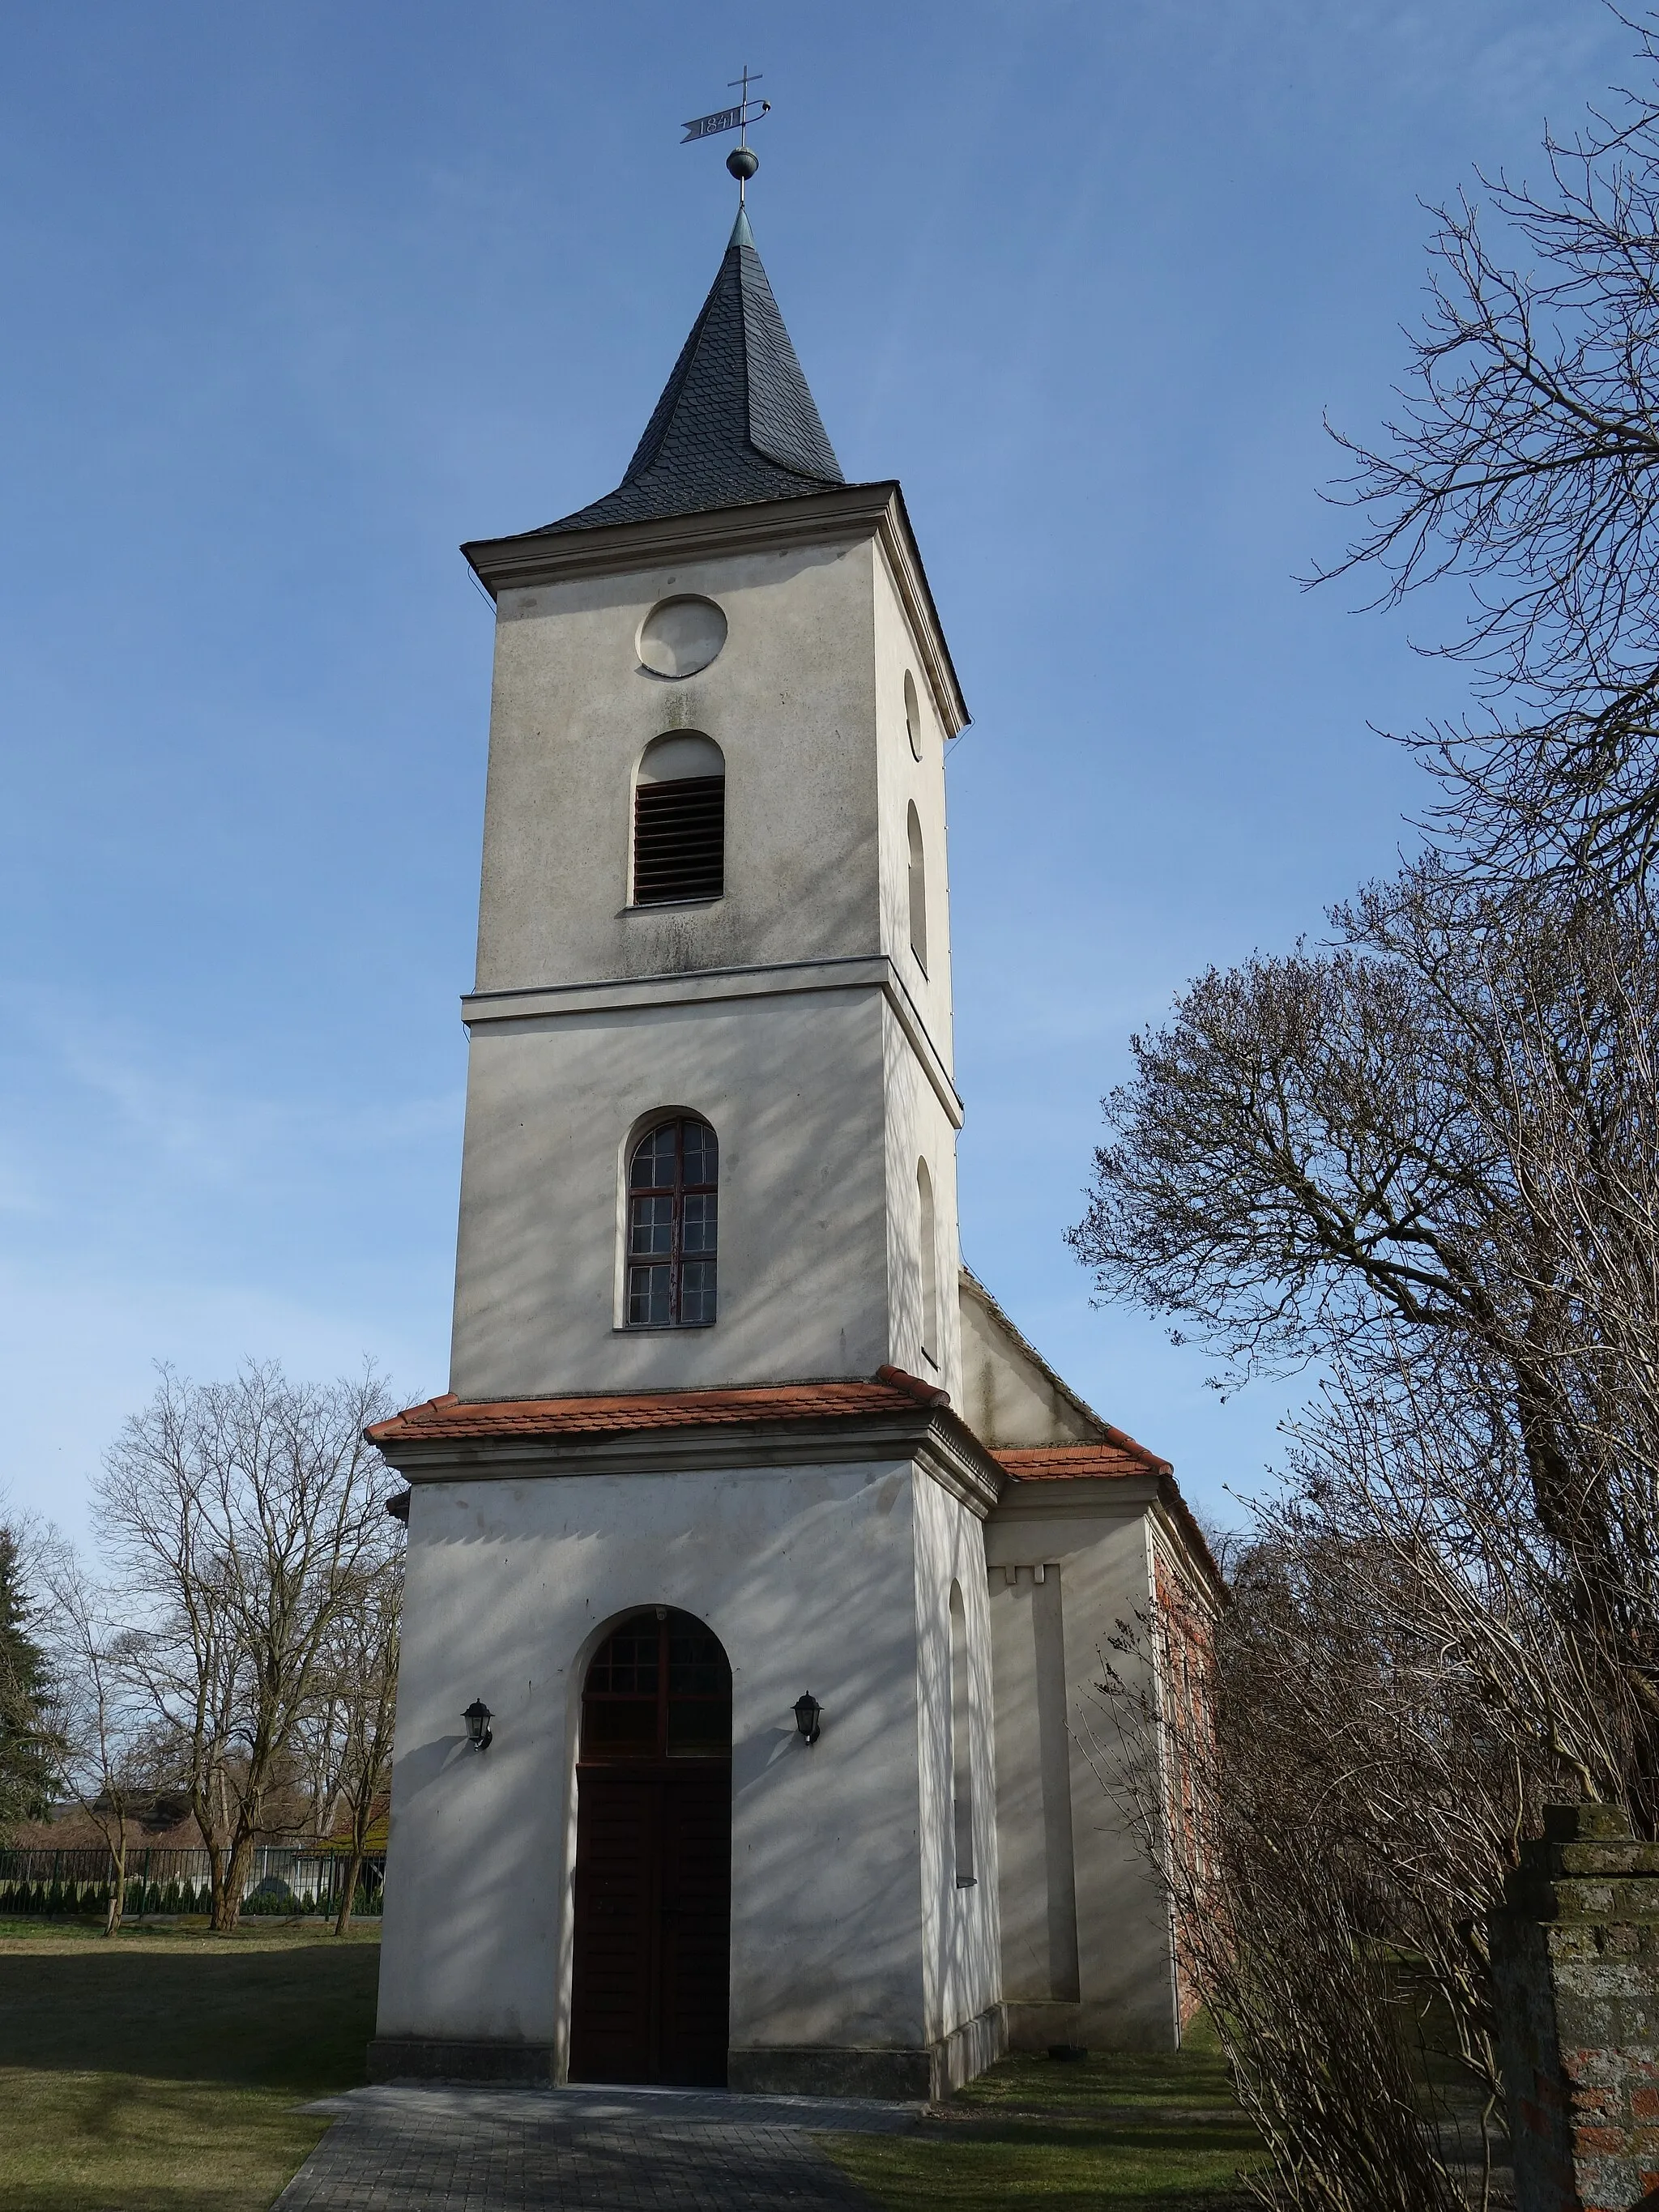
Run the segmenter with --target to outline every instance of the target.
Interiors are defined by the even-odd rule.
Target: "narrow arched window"
[[[629,1327],[700,1326],[715,1321],[718,1231],[718,1142],[714,1132],[701,1120],[684,1116],[659,1123],[636,1144],[629,1161],[628,1200],[627,1316]]]
[[[927,932],[925,867],[921,830],[916,806],[911,802],[908,814],[908,874],[909,931],[911,951],[924,975],[927,972]]]
[[[662,736],[647,747],[637,771],[635,794],[631,902],[638,906],[719,898],[724,890],[725,760],[719,746],[701,733],[684,732]]]
[[[957,1887],[960,1888],[975,1884],[974,1803],[970,1674],[965,1607],[959,1583],[952,1583],[950,1596],[951,1677],[951,1727],[953,1833]]]
[[[939,1316],[938,1266],[935,1212],[930,1175],[925,1161],[917,1163],[919,1210],[919,1255],[921,1301],[921,1334],[924,1355],[935,1365],[939,1364]]]

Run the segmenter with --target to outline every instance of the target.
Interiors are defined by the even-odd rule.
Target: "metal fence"
[[[114,1863],[107,1850],[93,1849],[0,1849],[0,1914],[30,1916],[88,1912],[106,1908],[114,1879]],[[338,1849],[270,1845],[256,1847],[243,1885],[242,1913],[276,1917],[337,1912],[349,1860]],[[132,1847],[128,1850],[123,1915],[187,1915],[209,1910],[210,1869],[206,1850]],[[355,1911],[375,1916],[381,1908],[386,1855],[366,1856],[360,1871]]]

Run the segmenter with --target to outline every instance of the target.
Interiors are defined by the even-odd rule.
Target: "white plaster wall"
[[[1170,1917],[1127,1822],[1107,1794],[1077,1738],[1100,1731],[1100,1711],[1090,1693],[1116,1624],[1148,1619],[1152,1603],[1150,1512],[1156,1485],[1130,1479],[1011,1485],[985,1526],[995,1685],[1005,1982],[1011,2002],[1039,2002],[1047,1973],[1049,2001],[1067,2003],[1064,1830],[1069,1821],[1077,1979],[1073,2027],[1085,2043],[1169,2049],[1179,2040]],[[1067,1789],[1060,1795],[1054,1703],[1064,1698]],[[1036,1603],[1034,1567],[1044,1566],[1044,1590],[1057,1574],[1058,1593]],[[1133,1674],[1134,1661],[1109,1652],[1120,1673]]]
[[[953,1023],[944,735],[909,623],[885,560],[878,555],[873,561],[874,678],[879,787],[881,929],[883,947],[891,957],[948,1072],[951,1068]],[[915,803],[922,835],[927,916],[927,964],[925,972],[910,950],[908,810]],[[922,738],[922,759],[915,760],[906,730],[903,681],[908,670],[915,678]]]
[[[962,1344],[957,1285],[960,1265],[957,1176],[957,1132],[890,1008],[884,1005],[883,1046],[886,1092],[885,1133],[887,1310],[889,1316],[889,1359],[905,1371],[946,1390],[959,1407],[963,1383]],[[921,1271],[924,1264],[917,1166],[924,1159],[928,1167],[934,1203],[934,1253],[940,1331],[934,1360],[923,1350]]]
[[[998,1820],[1000,1833],[1004,1995],[1010,2002],[1076,2003],[1080,1997],[1075,1859],[1072,1817],[1071,1744],[1065,1656],[1063,1577],[1058,1564],[1045,1565],[1039,1581],[1036,1563],[1016,1565],[1012,1584],[1000,1565],[990,1571],[988,1610],[994,1629],[996,1692]]]
[[[901,1025],[871,989],[727,998],[712,975],[694,1005],[605,1006],[473,1025],[463,1172],[451,1387],[466,1398],[870,1373],[886,1359],[960,1395],[954,1127]],[[944,1069],[951,1066],[951,1000],[942,732],[926,682],[917,680],[924,759],[914,760],[904,726],[903,673],[923,666],[884,556],[869,537],[848,544],[739,555],[502,592],[500,599],[479,932],[478,989],[489,993],[888,953]],[[712,1329],[620,1331],[618,1164],[624,1138],[653,1110],[678,1106],[705,1115],[722,1144],[720,1319]],[[726,757],[727,893],[708,905],[629,910],[628,861],[634,770],[647,744],[667,728],[703,729]],[[659,599],[690,591],[715,598],[728,617],[726,645],[708,671],[676,684],[638,665],[637,627]],[[942,1343],[935,1363],[921,1354],[916,1163],[924,1158],[933,1183]],[[906,809],[915,799],[928,854],[930,974],[923,975],[908,951]]]
[[[935,1485],[919,1478],[916,1486],[915,1626],[920,1680],[921,1889],[924,1918],[927,2041],[937,2041],[1000,2001],[1002,1995],[994,1736],[994,1689],[981,1525],[963,1504]],[[959,1584],[964,1605],[970,1681],[969,1695],[975,1882],[972,1887],[957,1887],[954,1833],[950,1597],[953,1583]]]
[[[947,1072],[951,1065],[951,944],[943,732],[902,601],[874,539],[846,544],[738,555],[503,592],[498,607],[477,987],[484,991],[888,951],[895,960]],[[720,902],[671,909],[629,910],[629,859],[634,770],[652,738],[675,728],[702,730],[720,745],[726,763],[726,890]],[[715,599],[728,619],[727,643],[708,670],[679,682],[656,677],[637,663],[637,627],[659,599],[687,591]],[[928,898],[928,964],[925,973],[909,951],[906,822],[914,799],[923,834]],[[904,727],[903,676],[915,672],[924,757],[915,760]]]
[[[878,988],[597,1012],[476,1025],[470,1060],[451,1386],[463,1397],[527,1396],[572,1390],[644,1389],[872,1373],[890,1354],[884,1148],[884,1002]],[[621,1181],[629,1138],[643,1117],[672,1106],[700,1113],[714,1127],[721,1145],[719,1317],[711,1328],[640,1332],[618,1328]]]
[[[873,952],[879,949],[872,611],[873,544],[750,553],[503,592],[499,601],[478,948],[477,988],[489,990]],[[680,727],[704,731],[726,758],[726,894],[711,905],[629,911],[629,858],[634,768],[653,738]],[[727,643],[707,671],[679,682],[654,676],[638,665],[637,627],[658,599],[684,592],[715,599],[728,618]]]
[[[903,1462],[880,1465],[417,1484],[413,1498],[379,2008],[381,2035],[567,2044],[575,1802],[574,1764],[582,1673],[602,1634],[620,1614],[656,1602],[694,1613],[720,1636],[732,1665],[734,1692],[732,2039],[734,2045],[920,2046],[933,2015],[969,2014],[994,1996],[994,1886],[953,1922],[924,1874],[923,1834],[938,1827],[936,1721],[921,1725],[920,1701],[934,1697],[933,1623],[945,1620],[950,1577],[975,1550],[977,1530],[934,1484]],[[467,1747],[460,1713],[476,1695],[493,1708],[495,1743],[482,1755]],[[805,1689],[823,1705],[822,1740],[809,1749],[797,1738],[791,1707]],[[924,1960],[938,1954],[930,2005]],[[923,1937],[930,1914],[945,1923],[939,1937]],[[924,1823],[918,1773],[932,1792]]]
[[[981,1440],[990,1444],[1023,1447],[1097,1440],[1101,1429],[1010,1334],[1001,1318],[976,1284],[963,1279],[958,1299],[962,1367],[961,1412]]]

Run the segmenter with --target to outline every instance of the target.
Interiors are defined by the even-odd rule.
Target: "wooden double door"
[[[576,2081],[725,2086],[728,2045],[732,1831],[729,1670],[708,1632],[683,1615],[641,1620],[631,1645],[619,1631],[590,1671],[579,1766],[570,2076]],[[694,1706],[667,1696],[671,1683],[714,1690]],[[639,1682],[638,1691],[594,1691],[598,1680]],[[685,1652],[706,1662],[692,1676]],[[670,1641],[670,1622],[688,1632]]]

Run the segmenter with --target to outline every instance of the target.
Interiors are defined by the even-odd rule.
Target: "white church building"
[[[1180,1589],[1212,1602],[1215,1571],[1165,1462],[1103,1420],[1053,1373],[959,1261],[945,750],[968,714],[897,483],[845,483],[741,213],[712,288],[619,488],[559,523],[464,549],[498,610],[476,985],[463,1004],[471,1043],[450,1392],[370,1431],[409,1484],[407,1584],[374,2077],[657,2082],[908,2098],[940,2093],[1015,2046],[1175,2045],[1183,2009],[1176,1943],[1138,1845],[1072,1732],[1108,1638]]]

